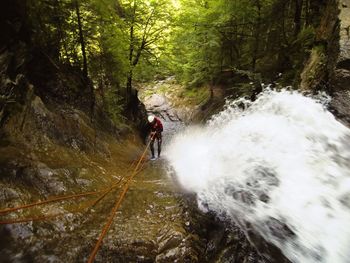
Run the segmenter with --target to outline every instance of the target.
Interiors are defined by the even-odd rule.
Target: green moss
[[[314,46],[311,52],[310,57],[305,67],[303,72],[301,74],[301,88],[304,90],[308,90],[316,88],[322,81],[325,76],[326,72],[327,61],[326,50],[324,45],[316,45],[318,46]]]
[[[306,27],[299,33],[296,40],[294,44],[299,46],[305,51],[309,51],[312,47],[314,43],[315,37],[315,29],[312,27]]]
[[[183,98],[188,99],[188,102],[195,105],[198,105],[206,101],[210,98],[210,91],[208,87],[204,86],[196,88],[186,88],[181,94]]]

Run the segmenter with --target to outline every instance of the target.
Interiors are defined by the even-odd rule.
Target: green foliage
[[[181,11],[178,15],[176,23],[179,26],[174,29],[171,46],[171,57],[170,66],[176,74],[180,80],[192,86],[198,85],[202,83],[210,81],[213,75],[218,71],[219,65],[218,57],[219,57],[221,43],[219,34],[213,25],[220,15],[213,9],[209,9],[209,2],[187,1],[183,1],[181,4]]]
[[[120,95],[116,94],[111,90],[108,90],[106,97],[105,104],[105,108],[109,116],[113,122],[116,126],[120,126],[121,124],[125,123],[126,119],[123,115],[124,108],[123,99]]]
[[[208,87],[204,86],[196,88],[187,88],[182,92],[181,97],[187,98],[192,105],[198,105],[202,104],[207,101],[210,97],[210,91]]]
[[[181,0],[181,7],[177,13],[175,25],[170,43],[168,47],[171,59],[167,61],[168,65],[180,81],[190,86],[199,86],[204,83],[210,83],[218,78],[222,71],[234,68],[259,72],[264,76],[272,79],[279,72],[284,72],[292,68],[288,61],[293,61],[293,56],[305,58],[305,50],[310,50],[314,42],[314,28],[308,24],[309,8],[306,0],[301,11],[300,19],[301,31],[297,33],[295,17],[297,10],[296,1],[272,0],[242,0],[238,1],[226,0],[208,0],[204,1],[192,0]],[[298,61],[297,67],[301,66]]]
[[[201,98],[201,90],[192,88],[214,83],[222,79],[221,74],[234,68],[259,73],[264,77],[273,78],[278,71],[294,77],[298,75],[299,69],[303,64],[305,55],[311,50],[314,44],[315,32],[310,15],[311,10],[308,0],[303,1],[304,5],[298,12],[296,0],[149,0],[28,0],[31,22],[35,25],[36,31],[34,42],[56,63],[67,64],[73,67],[83,69],[83,43],[87,56],[89,76],[94,85],[95,96],[100,103],[106,103],[105,107],[113,118],[117,120],[133,81],[139,82],[152,81],[155,77],[162,78],[175,74],[177,80],[190,88],[183,95],[195,98],[194,91]],[[79,36],[79,31],[83,32],[84,44]],[[78,23],[78,15],[77,6],[81,16],[81,23]]]
[[[306,51],[310,51],[314,43],[315,39],[315,30],[313,27],[309,26],[307,27],[302,29],[302,31],[298,34],[297,39],[296,39],[294,44],[296,44],[300,45],[301,48]]]
[[[133,52],[129,58],[130,59],[130,63],[129,67],[134,71],[134,77],[136,81],[149,81],[153,79],[154,75],[159,74],[164,64],[160,60],[160,56],[167,48],[168,39],[172,29],[170,25],[172,21],[173,11],[171,1],[166,0],[148,1],[134,1],[126,0],[121,2],[125,6],[126,16],[125,21],[129,28],[130,35],[129,42],[130,49],[132,48]]]

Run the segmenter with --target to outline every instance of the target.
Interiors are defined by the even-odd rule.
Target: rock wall
[[[350,69],[350,0],[343,0],[339,5],[340,13],[339,17],[340,21],[340,29],[339,36],[340,34],[339,45],[340,49],[339,56],[337,62],[336,69],[336,73],[340,73],[336,76],[342,76],[341,72],[342,70],[346,70],[348,76]],[[350,89],[350,83],[348,82],[343,86]]]
[[[333,94],[332,95],[333,99],[331,105],[331,109],[335,115],[347,125],[350,126],[350,118],[349,114],[350,110],[350,0],[344,0],[339,3],[340,14],[339,17],[340,21],[339,34],[340,37],[339,42],[339,54],[336,58],[336,63],[334,71],[334,77],[332,83]]]
[[[315,42],[308,60],[306,62],[303,70],[300,76],[300,89],[304,91],[309,91],[324,90],[331,91],[331,85],[330,83],[334,77],[334,69],[339,48],[339,21],[338,16],[339,12],[338,5],[338,0],[322,1],[314,1],[319,3],[319,23],[316,30]]]

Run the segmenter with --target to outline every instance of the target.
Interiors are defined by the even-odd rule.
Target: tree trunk
[[[299,33],[301,29],[301,18],[302,14],[303,0],[295,0],[295,7],[294,24],[294,36],[296,37]]]
[[[306,0],[305,3],[304,11],[305,13],[305,26],[311,25],[310,24],[310,10],[309,5],[310,7],[309,0]]]
[[[260,43],[260,39],[261,31],[260,33],[261,27],[260,28],[261,18],[261,5],[260,0],[258,0],[255,2],[258,14],[257,20],[256,23],[255,39],[253,55],[252,62],[252,70],[255,71],[256,65],[256,61],[258,57]]]
[[[289,46],[289,43],[286,31],[286,19],[288,16],[288,11],[287,9],[287,14],[286,13],[285,7],[283,5],[282,11],[282,15],[281,26],[282,34],[284,42],[284,45]],[[281,43],[280,46],[281,48]]]
[[[126,97],[126,102],[127,102],[126,104],[128,108],[129,106],[129,104],[131,99],[132,83],[133,73],[133,69],[130,69],[127,77],[126,94],[127,92]]]
[[[127,78],[126,91],[126,103],[127,107],[128,107],[130,100],[132,88],[133,66],[134,67],[132,62],[133,58],[134,44],[133,45],[134,40],[133,31],[133,24],[130,28],[130,38],[129,57],[129,67],[130,67]]]
[[[95,96],[93,83],[89,80],[88,75],[88,69],[86,53],[85,41],[83,31],[81,17],[80,11],[79,0],[75,0],[75,6],[77,18],[79,33],[79,40],[81,47],[83,59],[83,75],[84,81],[86,86],[90,88],[90,113],[91,123],[93,123],[94,118],[95,100]]]
[[[133,63],[134,43],[134,27],[136,11],[136,4],[134,0],[133,5],[133,11],[131,24],[130,29],[130,37],[129,56],[129,68],[130,66],[129,72],[127,77],[126,92],[126,107],[129,108],[131,99],[132,87],[133,70],[134,66]]]
[[[69,62],[69,58],[67,45],[65,40],[64,31],[62,27],[62,21],[60,12],[61,8],[59,0],[55,0],[54,2],[55,14],[57,18],[58,30],[58,36],[60,40],[60,43],[63,47],[64,55],[66,60],[68,60],[65,62]],[[62,61],[63,57],[62,59],[61,53],[59,57]]]
[[[86,52],[85,43],[82,26],[81,19],[80,9],[78,0],[75,0],[75,6],[77,18],[79,33],[79,40],[81,47],[83,59],[83,72],[84,80],[87,80],[88,78],[88,70]]]

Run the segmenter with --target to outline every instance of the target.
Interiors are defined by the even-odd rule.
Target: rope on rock
[[[87,262],[89,263],[93,263],[96,255],[101,245],[103,240],[109,229],[113,221],[114,217],[124,198],[129,188],[131,182],[133,178],[137,175],[137,171],[138,169],[142,169],[145,163],[145,156],[148,148],[153,138],[153,136],[150,141],[145,148],[144,152],[143,153],[137,163],[136,166],[126,182],[124,186],[123,190],[116,201],[114,206],[111,211],[110,215],[104,227],[92,252],[91,253],[89,258]]]
[[[12,208],[8,208],[3,210],[0,210],[0,214],[5,214],[16,211],[21,210],[32,207],[60,201],[71,199],[75,199],[97,194],[103,191],[95,191],[93,192],[89,192],[71,195],[54,197],[50,199],[42,201],[38,201],[33,203],[20,206]]]
[[[80,209],[72,211],[63,212],[58,214],[43,216],[29,217],[18,219],[12,219],[0,221],[0,225],[5,224],[12,224],[29,222],[34,221],[40,221],[47,220],[59,217],[64,215],[68,213],[76,213],[80,212],[86,208],[93,207],[99,202],[106,197],[108,193],[109,193],[114,189],[118,187],[121,182],[123,178],[122,176],[119,181],[115,183],[109,188],[94,192],[90,192],[73,195],[66,196],[53,198],[48,200],[40,201],[33,203],[13,208],[2,210],[0,212],[4,214],[32,207],[39,205],[42,205],[54,202],[62,201],[64,200],[78,198],[93,195],[101,193],[101,195],[95,200],[93,202],[90,206]],[[141,173],[144,169],[140,169],[137,173]]]
[[[91,205],[85,206],[76,210],[72,211],[68,211],[52,215],[31,217],[16,219],[0,221],[0,225],[5,224],[12,224],[46,220],[59,217],[64,215],[68,213],[77,213],[94,206],[103,199],[114,189],[119,186],[119,185],[125,177],[121,177],[119,181],[115,183],[111,186],[98,191],[94,191],[64,196],[59,196],[43,201],[39,201],[32,203],[11,208],[0,210],[0,215],[9,213],[33,207],[66,200],[72,199],[76,199],[94,195],[101,194]],[[144,150],[141,156],[138,160],[136,165],[132,172],[125,182],[121,187],[123,189],[111,211],[110,215],[107,222],[104,227],[92,252],[88,260],[88,263],[92,263],[102,243],[103,239],[107,233],[113,221],[114,217],[124,198],[129,188],[131,182],[134,177],[138,174],[143,171],[146,160],[145,155],[146,157],[147,150],[155,134],[153,134],[150,140]],[[130,169],[135,164],[135,160],[129,168]]]

